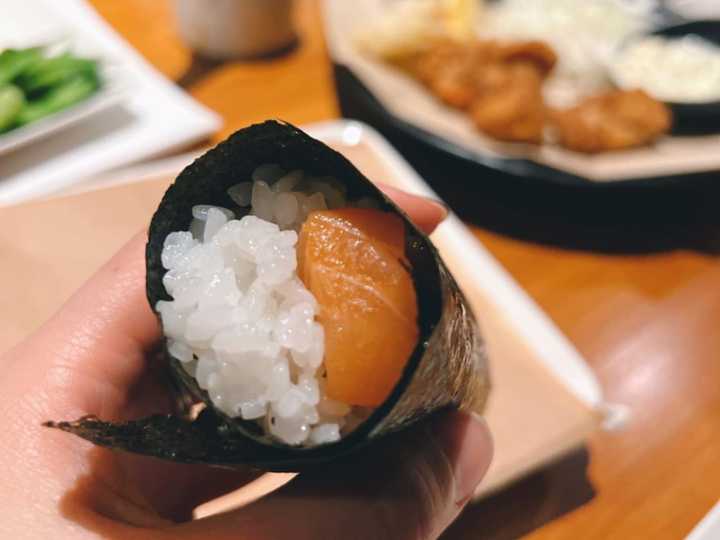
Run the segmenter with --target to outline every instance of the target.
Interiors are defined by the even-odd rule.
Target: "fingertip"
[[[447,218],[449,214],[449,208],[441,201],[433,199],[425,198],[428,208],[427,214],[425,217],[425,221],[422,225],[422,228],[429,234],[433,232],[435,228]]]
[[[423,196],[412,194],[396,188],[383,184],[378,184],[379,188],[410,216],[411,220],[415,223],[417,227],[427,234],[431,234],[434,230],[449,214],[449,208],[441,201]]]

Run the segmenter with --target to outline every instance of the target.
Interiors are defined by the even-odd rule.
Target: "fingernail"
[[[443,202],[435,199],[425,198],[433,207],[437,213],[437,221],[441,222],[446,219],[450,212],[448,206]]]
[[[456,412],[439,420],[437,428],[438,438],[443,447],[454,474],[455,490],[455,503],[458,508],[463,507],[472,497],[477,487],[485,475],[492,459],[493,447],[491,436],[485,420],[480,415]]]

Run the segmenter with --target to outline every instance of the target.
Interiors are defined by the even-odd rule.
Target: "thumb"
[[[437,538],[454,519],[470,498],[486,472],[492,458],[492,442],[485,422],[477,416],[451,411],[393,437],[364,452],[354,454],[341,463],[316,468],[300,475],[288,485],[248,507],[179,526],[174,538],[253,539],[293,538],[297,540],[347,538],[367,539],[420,540]]]

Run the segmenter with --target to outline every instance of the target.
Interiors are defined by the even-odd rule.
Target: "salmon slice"
[[[325,331],[326,394],[332,399],[353,405],[378,406],[385,400],[401,376],[404,367],[418,340],[416,293],[404,254],[404,224],[397,215],[370,209],[347,208],[312,212],[301,228],[298,244],[298,275],[317,300],[320,307],[318,318]]]

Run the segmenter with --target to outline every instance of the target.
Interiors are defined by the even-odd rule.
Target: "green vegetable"
[[[0,86],[0,132],[10,129],[15,124],[16,120],[26,103],[24,95],[20,89],[13,85]]]
[[[16,120],[19,125],[24,125],[60,111],[83,100],[96,91],[99,86],[99,82],[96,76],[84,74],[76,76],[49,90],[44,94],[42,98],[27,103],[19,114]]]
[[[77,57],[69,53],[51,57],[46,57],[43,48],[30,48],[26,49],[6,49],[0,53],[0,133],[35,121],[58,112],[83,100],[96,91],[100,85],[97,62],[93,60]]]
[[[56,57],[44,58],[26,68],[18,77],[17,83],[28,95],[49,89],[77,76],[82,75],[97,76],[97,66],[96,61],[75,57],[67,53]]]
[[[0,53],[0,87],[14,81],[21,73],[30,68],[36,63],[44,60],[40,48],[19,49],[7,49]]]

